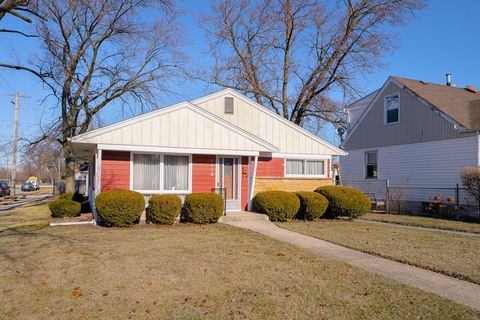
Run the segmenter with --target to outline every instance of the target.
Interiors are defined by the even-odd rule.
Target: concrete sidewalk
[[[480,311],[480,285],[450,277],[439,273],[378,257],[334,244],[315,238],[284,229],[278,227],[270,221],[266,220],[264,215],[258,215],[251,213],[241,213],[233,215],[228,215],[221,220],[221,223],[254,231],[278,240],[283,241],[328,257],[345,262],[351,265],[419,289],[431,292],[448,299],[475,309]]]
[[[377,221],[362,219],[354,219],[354,221],[362,223],[370,224],[383,225],[393,227],[412,229],[416,230],[432,232],[437,232],[450,234],[455,235],[459,235],[473,237],[480,237],[480,233],[475,233],[464,231],[447,230],[443,229],[425,227],[417,226],[404,225],[402,224],[390,222]]]

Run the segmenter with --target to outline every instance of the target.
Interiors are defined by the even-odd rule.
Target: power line
[[[6,81],[6,80],[0,72],[0,78],[2,78],[2,79],[7,85],[10,89],[10,90],[15,91],[11,85],[10,85],[8,81]]]

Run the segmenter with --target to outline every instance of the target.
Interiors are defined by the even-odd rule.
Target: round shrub
[[[67,200],[71,200],[77,202],[81,204],[81,213],[89,213],[91,212],[90,203],[86,200],[88,200],[85,196],[79,193],[75,192],[70,192],[60,195],[58,199]]]
[[[297,219],[308,220],[316,220],[322,217],[327,209],[329,203],[327,198],[319,193],[313,192],[303,191],[305,192],[296,192],[297,197],[300,199],[300,208],[296,216]]]
[[[326,216],[330,218],[334,218],[340,216],[344,216],[354,218],[358,217],[369,211],[371,207],[371,200],[359,190],[350,187],[340,186],[327,186],[318,188],[314,191],[323,195],[328,199],[329,203]]]
[[[62,217],[72,217],[79,216],[81,212],[81,204],[77,202],[71,200],[58,198],[50,203],[49,205],[50,213],[51,211],[51,216],[55,218]]]
[[[298,197],[293,193],[282,191],[266,191],[257,193],[253,199],[252,207],[253,211],[265,214],[269,217],[271,221],[286,221],[293,218],[298,212],[300,207],[300,201]]]
[[[146,212],[146,219],[148,223],[161,224],[173,224],[175,220],[179,215],[181,210],[181,199],[176,195],[171,195],[166,194],[162,195],[153,195],[149,200],[148,204],[148,208]]]
[[[109,190],[111,191],[101,192],[96,198],[95,203],[98,215],[101,219],[104,226],[111,227],[119,227],[130,226],[138,222],[145,207],[145,201],[143,195],[137,192],[129,190]]]
[[[61,194],[58,199],[67,200],[73,200],[74,194],[74,192],[66,192],[68,193]]]
[[[209,223],[216,223],[223,213],[224,207],[224,200],[220,195],[212,193],[193,193],[185,196],[184,206],[181,217],[182,221],[202,224]]]

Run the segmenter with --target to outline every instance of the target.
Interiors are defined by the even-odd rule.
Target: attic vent
[[[421,83],[425,85],[428,83],[422,80],[420,80],[420,84]]]
[[[231,97],[225,97],[224,104],[224,113],[227,114],[234,114],[234,99]]]
[[[474,87],[469,85],[470,86],[466,86],[465,90],[466,88],[466,90],[471,92],[473,93],[477,93],[478,91],[479,90]]]

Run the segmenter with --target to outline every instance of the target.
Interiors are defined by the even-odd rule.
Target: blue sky
[[[480,65],[479,56],[480,50],[478,14],[480,10],[480,1],[476,0],[453,1],[447,0],[432,0],[428,9],[418,13],[417,18],[395,28],[399,35],[397,44],[399,48],[383,58],[384,68],[375,70],[359,81],[359,90],[367,94],[382,85],[389,75],[394,75],[444,84],[446,72],[452,73],[453,83],[459,86],[471,85],[480,87]],[[0,144],[10,140],[13,134],[14,105],[10,103],[15,98],[5,95],[17,91],[32,97],[21,100],[20,119],[20,136],[32,135],[38,132],[38,124],[41,119],[45,120],[51,117],[53,113],[52,106],[40,103],[46,94],[38,80],[28,74],[0,68]],[[185,45],[183,50],[189,54],[192,63],[200,61],[208,65],[209,61],[203,33],[196,24],[199,13],[210,9],[207,1],[181,1],[178,8],[184,12],[179,21],[186,33]],[[34,40],[10,35],[0,35],[0,61],[12,63],[32,58],[35,51],[39,49]],[[173,86],[172,90],[176,94],[169,94],[159,99],[159,106],[164,106],[176,102],[201,96],[215,90],[217,88],[192,81]],[[105,122],[109,123],[121,120],[122,114],[107,109],[102,116]],[[331,128],[326,128],[320,135],[331,142],[337,143],[334,132]],[[0,28],[8,24],[24,29],[25,25],[11,19],[5,19],[0,22]]]

